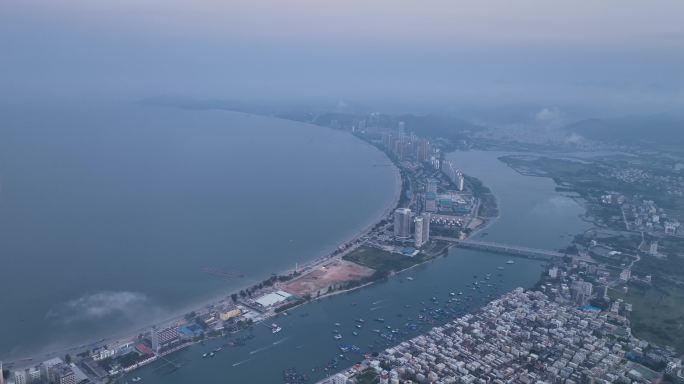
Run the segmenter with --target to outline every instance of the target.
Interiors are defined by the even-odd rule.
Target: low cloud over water
[[[143,310],[148,309],[150,302],[149,298],[144,294],[136,292],[122,291],[111,292],[110,290],[96,293],[84,295],[75,299],[66,302],[52,309],[47,313],[46,318],[57,322],[68,324],[76,322],[99,320],[122,316],[125,317],[131,317]]]

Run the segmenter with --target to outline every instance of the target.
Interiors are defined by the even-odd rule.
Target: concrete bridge
[[[459,247],[508,254],[515,256],[519,256],[536,259],[550,260],[552,259],[565,257],[566,254],[550,250],[537,249],[519,246],[510,245],[491,242],[486,242],[470,240],[463,240],[451,237],[435,236],[431,236],[432,239],[440,240],[450,242],[455,244]],[[566,255],[572,257],[576,260],[588,262],[595,262],[587,257],[582,257],[574,255]]]

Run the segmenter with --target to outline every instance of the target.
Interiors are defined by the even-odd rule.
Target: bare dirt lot
[[[314,297],[318,292],[325,294],[330,286],[335,286],[348,281],[352,281],[371,276],[375,270],[344,260],[335,260],[292,281],[281,287],[286,291],[295,295],[300,296],[310,294]]]

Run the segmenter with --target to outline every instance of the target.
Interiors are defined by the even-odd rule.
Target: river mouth
[[[522,175],[501,161],[499,157],[512,154],[508,152],[482,151],[457,151],[448,154],[448,158],[466,173],[481,180],[492,192],[496,197],[499,211],[499,216],[492,225],[475,235],[472,240],[481,240],[534,248],[553,250],[563,249],[571,244],[575,235],[580,234],[592,226],[581,218],[585,213],[585,209],[571,196],[557,191],[553,179]]]

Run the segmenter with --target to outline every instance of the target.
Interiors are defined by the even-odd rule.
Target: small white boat
[[[514,264],[514,261],[513,260],[509,260],[505,263],[508,264]]]
[[[342,335],[340,334],[335,334],[334,337],[334,339],[338,340],[342,339]]]

